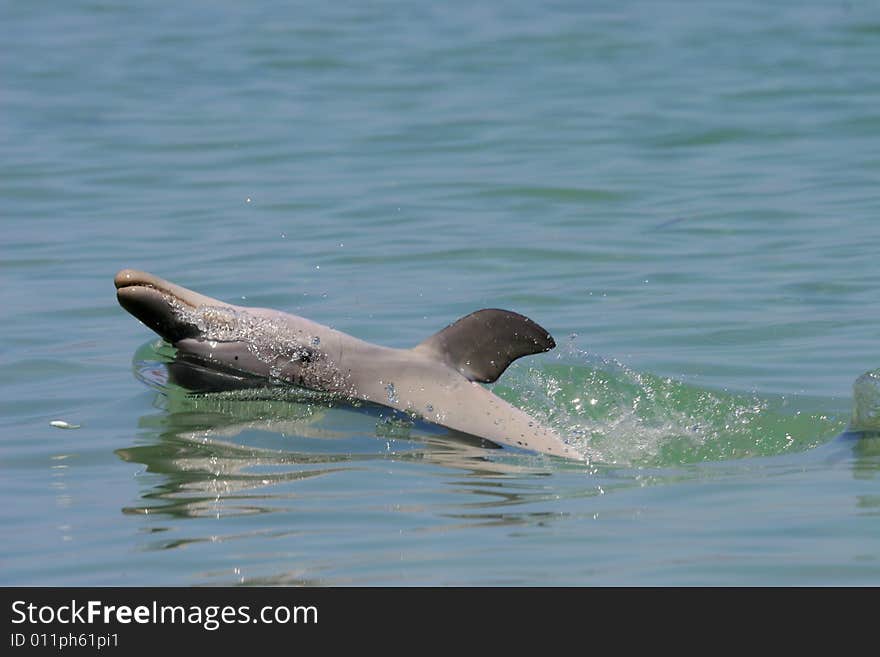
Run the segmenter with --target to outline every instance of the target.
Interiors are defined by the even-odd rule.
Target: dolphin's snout
[[[118,292],[132,288],[142,287],[155,289],[164,294],[175,299],[179,303],[192,308],[203,306],[224,306],[228,305],[221,301],[194,291],[144,271],[126,268],[118,271],[113,280]]]
[[[194,296],[202,296],[172,283],[155,275],[139,270],[126,268],[119,271],[114,277],[114,283],[117,290],[129,287],[140,286],[152,287],[182,298],[188,294]]]
[[[114,280],[115,287],[118,289],[133,285],[139,280],[143,278],[143,272],[131,269],[122,269],[115,275]]]
[[[197,337],[201,332],[185,315],[181,309],[188,307],[193,308],[203,304],[203,300],[210,299],[145,272],[132,269],[122,269],[115,275],[114,282],[117,292],[117,300],[122,307],[163,338],[172,344],[182,339]]]

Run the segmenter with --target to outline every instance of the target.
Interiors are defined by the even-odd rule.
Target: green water
[[[0,583],[17,584],[877,584],[880,580],[880,447],[876,436],[847,434],[856,378],[880,365],[878,314],[880,231],[880,6],[873,2],[647,2],[316,5],[312,3],[4,3],[0,9],[0,192],[2,200],[0,432]],[[191,396],[167,383],[154,335],[116,305],[111,276],[122,267],[138,267],[228,302],[285,309],[375,343],[408,347],[478,307],[505,307],[533,318],[556,337],[557,350],[518,361],[494,386],[494,391],[557,429],[591,459],[587,465],[494,447],[422,422],[286,391]]]

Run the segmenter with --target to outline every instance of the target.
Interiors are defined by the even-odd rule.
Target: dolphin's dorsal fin
[[[457,370],[469,380],[489,383],[496,380],[514,360],[523,356],[547,351],[555,347],[555,342],[548,332],[536,323],[524,316],[510,311],[495,309],[483,309],[465,316],[417,345],[416,349],[429,353]]]

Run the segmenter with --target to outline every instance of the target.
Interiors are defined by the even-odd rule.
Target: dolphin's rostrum
[[[479,384],[495,381],[516,358],[553,349],[556,345],[549,333],[528,318],[506,310],[486,309],[467,315],[411,349],[395,349],[369,343],[304,318],[269,309],[236,306],[200,294],[147,273],[126,268],[115,275],[118,301],[123,307],[176,348],[178,359],[247,380],[262,379],[375,403],[417,415],[434,423],[498,443],[582,461],[584,457],[565,443],[559,435]]]

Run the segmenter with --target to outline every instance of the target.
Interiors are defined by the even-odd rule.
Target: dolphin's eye
[[[293,356],[292,361],[297,361],[301,363],[310,363],[313,359],[313,355],[311,351],[306,349],[299,349],[294,352]]]

